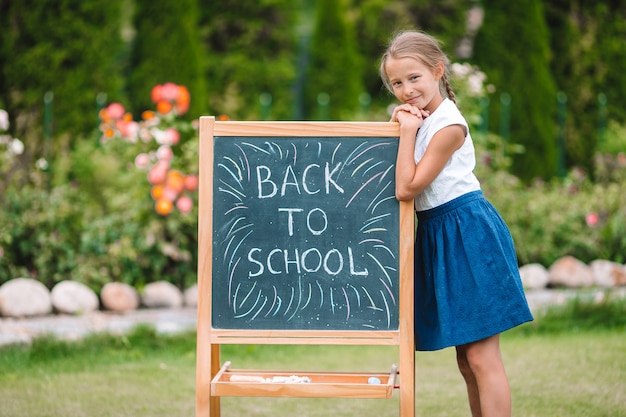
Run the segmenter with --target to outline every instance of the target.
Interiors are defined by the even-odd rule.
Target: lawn
[[[139,417],[189,417],[195,414],[195,333],[172,336],[157,335],[151,328],[138,328],[128,336],[95,335],[80,342],[69,343],[51,339],[39,339],[29,348],[12,347],[0,349],[0,417],[7,417]],[[611,417],[626,416],[626,328],[622,321],[607,327],[590,324],[571,326],[572,321],[558,318],[524,326],[502,336],[502,348],[512,388],[515,417]],[[233,361],[233,367],[302,370],[388,371],[398,355],[395,347],[343,346],[223,346],[221,359]],[[360,400],[222,397],[222,417],[291,415],[306,416],[398,416],[398,395],[389,400]],[[440,351],[416,354],[416,416],[469,416],[463,382],[456,368],[453,348]],[[569,328],[556,329],[547,325],[558,320]]]

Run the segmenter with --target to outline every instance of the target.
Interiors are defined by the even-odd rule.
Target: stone
[[[51,299],[53,307],[57,312],[65,314],[82,314],[94,311],[99,308],[99,300],[97,295],[92,289],[81,283],[74,281],[66,280],[58,283],[51,289]]]
[[[105,309],[117,312],[123,312],[137,309],[139,306],[139,296],[136,290],[131,286],[127,284],[118,282],[111,282],[104,285],[101,292],[101,299],[103,306]]]
[[[18,278],[7,281],[0,288],[0,315],[8,317],[24,317],[46,315],[52,313],[52,306],[50,293],[47,287],[37,280],[29,278]]]
[[[169,282],[165,281],[158,281],[147,284],[144,288],[141,295],[142,304],[146,307],[151,308],[180,308],[183,304],[183,295],[178,288]]]
[[[522,282],[524,288],[529,289],[541,289],[545,288],[548,284],[549,280],[549,273],[547,269],[542,265],[538,263],[530,263],[532,264],[527,264],[519,268],[519,270]]]
[[[197,307],[198,301],[198,288],[197,284],[196,284],[184,290],[184,305],[190,307]]]
[[[549,285],[553,287],[561,287],[574,288],[589,287],[594,284],[594,277],[591,268],[583,262],[572,256],[564,256],[553,263],[549,269]]]
[[[609,288],[626,284],[626,269],[621,264],[606,260],[594,260],[589,265],[593,273],[595,284],[601,287]]]

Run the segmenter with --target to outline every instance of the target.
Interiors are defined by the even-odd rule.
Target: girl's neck
[[[441,104],[445,99],[445,98],[440,95],[434,96],[430,103],[426,106],[425,110],[429,111],[430,113],[431,114],[435,112],[436,110]]]

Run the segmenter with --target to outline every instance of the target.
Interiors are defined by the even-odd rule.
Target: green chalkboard
[[[397,138],[383,137],[253,137],[214,136],[213,141],[212,214],[213,218],[212,251],[212,327],[218,329],[343,330],[397,330],[399,325],[399,204],[394,195],[394,181]]]

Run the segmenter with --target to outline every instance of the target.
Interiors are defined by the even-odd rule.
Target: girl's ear
[[[445,66],[444,62],[440,62],[435,66],[434,70],[434,74],[436,79],[439,80],[444,76],[445,70]]]

